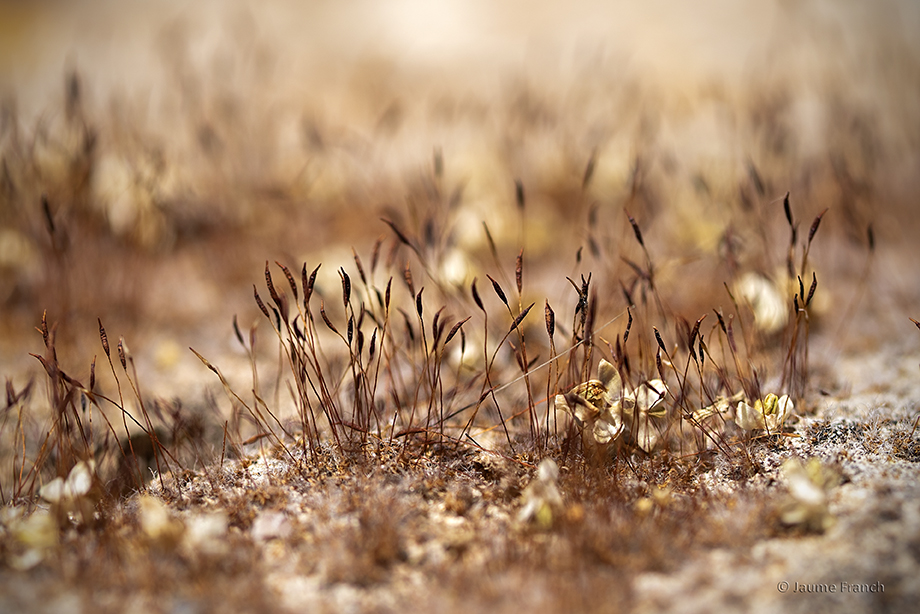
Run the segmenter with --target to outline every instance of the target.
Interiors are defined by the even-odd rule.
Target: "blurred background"
[[[319,292],[339,293],[338,266],[354,270],[352,247],[366,263],[382,237],[381,263],[398,248],[383,216],[427,244],[432,280],[440,288],[462,288],[494,267],[482,222],[487,223],[507,269],[522,246],[527,254],[529,291],[556,304],[574,300],[565,277],[593,271],[614,297],[636,250],[624,206],[641,225],[673,309],[693,319],[713,306],[702,301],[745,270],[771,278],[784,263],[789,234],[781,199],[789,191],[801,239],[816,214],[829,207],[813,257],[829,301],[859,299],[871,322],[835,323],[871,336],[898,336],[917,302],[917,202],[920,181],[920,3],[904,1],[616,2],[446,1],[234,2],[2,2],[0,11],[0,374],[22,384],[38,366],[27,352],[41,352],[41,337],[34,331],[45,309],[58,328],[58,342],[74,348],[61,362],[80,374],[99,350],[96,318],[104,320],[112,338],[125,335],[158,392],[182,394],[209,378],[186,346],[212,357],[240,356],[230,326],[235,313],[245,329],[259,317],[250,286],[261,281],[266,259],[296,268],[324,263]],[[872,243],[876,252],[869,292],[856,287]],[[399,273],[408,258],[402,254],[377,279]],[[526,207],[516,201],[515,181],[524,189]]]

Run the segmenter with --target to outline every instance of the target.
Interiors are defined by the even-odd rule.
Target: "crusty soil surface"
[[[8,382],[0,408],[0,612],[522,612],[912,612],[920,599],[920,357],[919,217],[920,159],[918,12],[910,2],[884,2],[870,12],[837,2],[763,5],[747,13],[714,1],[660,11],[579,3],[563,15],[550,5],[455,3],[433,14],[412,1],[301,7],[279,3],[152,4],[137,14],[115,3],[0,8],[0,373]],[[551,414],[546,400],[592,376],[622,340],[634,384],[665,374],[673,391],[691,363],[684,336],[703,315],[710,385],[723,368],[731,395],[756,379],[765,393],[793,391],[796,374],[808,375],[780,432],[744,432],[729,423],[709,450],[643,450],[630,443],[593,455],[567,413]],[[340,402],[351,395],[351,365],[383,318],[383,291],[392,278],[393,306],[377,355],[386,357],[372,415],[400,416],[373,428],[343,419],[338,443],[311,391],[320,437],[306,440],[289,381],[291,363],[271,327],[291,295],[283,264],[303,297],[301,263],[307,274],[321,262],[311,309]],[[771,281],[787,316],[815,283],[807,319],[767,332],[754,301],[729,294],[746,272]],[[99,462],[88,487],[63,504],[47,488],[92,456]],[[549,438],[532,438],[521,363],[531,370],[536,414],[553,418]],[[144,409],[175,458],[161,460],[141,451]],[[349,304],[367,306],[361,350],[345,342]],[[577,323],[589,310],[596,321],[594,353],[586,366]],[[490,373],[502,416],[488,403],[471,419],[492,350]],[[456,414],[441,431],[421,419],[429,401]],[[119,450],[136,444],[147,484],[138,484]],[[433,338],[471,315],[440,355]],[[427,396],[421,383],[435,369],[443,380],[439,394]],[[550,349],[543,321],[555,308],[555,343]],[[547,356],[571,356],[554,381]],[[273,300],[263,272],[267,266],[284,299]],[[728,329],[739,342],[738,360],[729,353]],[[533,312],[512,327],[513,317],[533,301]],[[626,342],[627,300],[636,322]],[[121,421],[118,397],[137,422]]]
[[[553,611],[825,611],[909,611],[920,592],[916,573],[920,554],[920,438],[916,434],[919,352],[888,345],[873,354],[841,360],[840,371],[860,370],[880,359],[902,375],[883,382],[851,380],[846,397],[824,397],[814,414],[799,418],[791,434],[750,446],[757,473],[744,478],[736,465],[717,456],[708,468],[674,459],[652,470],[645,461],[635,460],[637,474],[618,468],[587,469],[577,457],[561,462],[560,489],[565,505],[550,527],[535,527],[518,519],[534,470],[502,456],[473,448],[408,454],[402,446],[371,445],[344,458],[332,448],[298,468],[286,454],[253,444],[238,458],[151,483],[146,493],[104,507],[101,524],[65,530],[53,556],[31,571],[3,570],[0,604],[4,611],[256,611],[404,611],[416,609],[518,611],[523,607]],[[821,533],[784,526],[776,517],[789,495],[781,464],[789,456],[816,457],[839,474],[841,483],[829,490],[828,509],[834,523]],[[143,507],[151,499],[161,500],[166,518],[153,521]]]

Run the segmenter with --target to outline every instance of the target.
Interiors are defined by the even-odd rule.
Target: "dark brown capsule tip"
[[[306,310],[308,306],[314,290],[317,275],[321,265],[320,263],[311,273],[308,280],[306,281],[304,291],[304,305]]]
[[[324,301],[321,301],[320,312],[322,318],[327,327],[334,333],[337,335],[341,335],[336,328],[329,319],[325,311],[324,306]]]
[[[374,245],[372,253],[371,262],[371,274],[373,275],[376,269],[378,263],[380,252],[382,245],[383,241],[383,237],[378,237]]]
[[[491,276],[487,275],[493,286],[494,291],[503,303],[508,307],[508,302],[504,292],[498,282],[493,278]]]
[[[432,320],[432,337],[437,340],[438,334],[439,323],[441,315],[447,307],[443,305],[435,314]]]
[[[627,307],[628,322],[624,333],[623,340],[623,344],[625,345],[628,339],[633,321],[633,317],[631,313],[631,310]],[[625,287],[624,290],[625,293]]]
[[[355,249],[352,246],[353,257],[361,279],[362,283],[366,285],[367,281],[365,273],[362,262]]]
[[[528,314],[535,304],[536,303],[531,303],[527,308],[516,317],[512,324],[511,328],[509,329],[509,333],[514,331],[521,323]]]
[[[485,310],[480,296],[477,289],[475,277],[471,284],[471,293],[474,301],[478,308],[484,312]]]
[[[237,314],[233,314],[232,325],[234,333],[239,343],[245,348],[245,344],[241,332],[238,325]]]
[[[445,338],[444,345],[446,346],[459,331],[461,331],[462,326],[469,320],[470,320],[471,316],[468,316],[454,325],[448,333],[447,337]]]
[[[126,353],[124,347],[123,339],[119,339],[117,346],[117,351],[121,365],[126,371]]]
[[[259,294],[255,285],[253,285],[254,298],[258,306],[262,312],[265,316],[267,318],[271,319],[268,311],[266,307]]]
[[[829,209],[825,208],[822,212],[818,214],[813,222],[809,232],[808,240],[809,245],[817,231],[823,217]]]
[[[351,288],[351,283],[350,278],[342,266],[339,271],[343,289],[343,306],[347,308],[349,304],[350,300]]]
[[[690,334],[689,339],[689,344],[692,348],[693,345],[700,328],[702,322],[705,318],[707,314],[705,314],[697,320]]]
[[[373,358],[376,349],[377,329],[375,328],[372,333],[371,339],[369,345],[369,358]]]
[[[622,282],[620,282],[621,290],[624,298],[626,302],[627,306],[632,306],[635,304],[631,293]],[[631,320],[631,313],[630,315],[630,322]]]
[[[52,214],[50,208],[50,204],[46,194],[42,194],[41,198],[41,202],[43,211],[48,228],[49,234],[54,235],[55,233],[55,226]]]
[[[106,332],[100,319],[97,318],[99,329],[100,337],[103,347],[105,353],[110,359],[110,349],[108,340]]]
[[[43,340],[45,346],[48,347],[49,343],[49,333],[47,325],[47,311],[45,310],[42,315],[41,326],[40,330]]]
[[[515,190],[516,202],[519,209],[523,210],[525,207],[525,195],[523,183],[519,178],[515,182]]]
[[[281,269],[287,280],[292,291],[295,302],[298,298],[298,291],[296,283],[289,269],[284,265],[277,261],[274,263]]]
[[[806,303],[806,307],[810,304],[816,290],[817,284],[816,274],[813,271],[813,279],[807,296]]]
[[[727,333],[727,331],[725,323],[722,315],[719,311],[713,310],[716,315],[721,329],[722,329],[723,333]]]
[[[519,253],[516,260],[515,274],[516,280],[516,284],[519,295],[522,293],[522,281],[523,259],[523,247]]]
[[[665,352],[667,352],[659,331],[657,327],[652,326],[655,334],[656,340],[660,349]]]
[[[637,240],[642,247],[645,247],[643,238],[639,227],[635,219],[631,216],[629,212],[624,210],[630,223],[632,227]]]
[[[406,245],[411,247],[411,243],[403,232],[391,221],[384,218],[380,219],[389,226],[397,236],[400,241]]]

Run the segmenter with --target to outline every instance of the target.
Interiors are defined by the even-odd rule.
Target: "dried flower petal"
[[[161,547],[170,548],[176,545],[184,533],[185,527],[181,521],[172,517],[170,511],[162,501],[150,495],[144,495],[138,499],[139,520],[143,531],[150,543]]]
[[[739,402],[736,414],[736,421],[740,427],[746,430],[762,429],[771,432],[777,432],[781,430],[784,423],[791,416],[795,406],[786,394],[780,397],[770,392],[763,400],[756,400],[753,406],[744,401]]]
[[[804,466],[798,458],[790,458],[783,463],[782,470],[789,488],[789,497],[780,508],[780,518],[784,524],[792,526],[801,526],[811,531],[822,532],[834,525],[834,519],[828,508],[827,498],[828,492],[839,483],[839,476],[835,471],[823,466],[818,458],[810,458]]]
[[[655,424],[653,419],[661,418],[666,415],[667,409],[663,402],[667,394],[667,386],[661,379],[655,379],[642,384],[637,389],[626,394],[622,403],[622,415],[629,427],[630,441],[649,454],[659,442],[659,431]]]
[[[713,404],[695,411],[692,415],[693,420],[698,423],[702,423],[717,415],[721,417],[724,421],[731,418],[731,400],[741,400],[738,398],[728,399],[724,397],[720,397],[715,400]]]
[[[757,273],[748,272],[739,279],[733,286],[733,294],[740,297],[751,305],[754,315],[755,323],[758,328],[766,333],[771,334],[779,331],[787,323],[789,314],[787,306],[782,294],[775,284],[765,277]]]
[[[22,571],[32,569],[46,559],[54,548],[58,545],[59,535],[58,523],[53,514],[46,510],[37,510],[27,517],[23,518],[23,508],[6,508],[0,519],[3,526],[12,538],[13,542],[7,554],[6,561],[12,568]]]
[[[664,415],[666,409],[663,404],[667,392],[667,388],[664,382],[659,379],[654,379],[643,384],[631,395],[634,399],[639,411],[648,414],[658,416]]]
[[[71,470],[66,479],[58,477],[39,488],[39,495],[46,501],[52,504],[53,510],[57,512],[59,520],[67,518],[72,521],[80,523],[93,521],[95,504],[98,500],[95,496],[98,492],[92,493],[95,479],[95,461],[79,461]]]
[[[593,430],[593,435],[596,441],[601,444],[606,444],[620,436],[625,429],[625,426],[619,418],[619,416],[614,417],[611,413],[610,419],[602,419],[595,422]]]
[[[37,510],[24,519],[18,519],[18,522],[12,523],[11,532],[14,538],[19,542],[31,548],[44,549],[54,547],[58,542],[58,528],[53,516],[45,510]]]
[[[563,510],[563,499],[558,487],[559,468],[552,459],[544,459],[539,465],[536,477],[527,485],[522,494],[523,506],[518,515],[518,521],[522,523],[531,523],[542,529],[547,529],[551,527],[555,518],[559,516]]]
[[[556,396],[556,407],[572,414],[578,426],[586,433],[585,442],[589,446],[595,444],[606,445],[628,432],[631,443],[650,453],[659,441],[659,429],[652,419],[666,417],[667,409],[664,401],[668,393],[667,385],[660,379],[650,380],[632,391],[625,391],[618,370],[606,360],[601,360],[598,367],[598,378],[576,386],[569,394]]]
[[[602,359],[599,364],[598,369],[598,378],[603,387],[609,391],[617,391],[622,387],[621,380],[618,372],[614,366],[606,360]]]
[[[618,438],[625,430],[622,418],[623,403],[621,378],[617,370],[611,363],[602,359],[598,367],[598,379],[589,381],[577,386],[565,395],[557,395],[555,403],[557,409],[565,410],[573,416],[579,428],[591,435],[584,438],[587,445],[597,444],[605,445]],[[629,402],[630,409],[633,404],[631,398]]]
[[[64,496],[64,478],[58,477],[39,488],[39,495],[49,503],[58,504]]]
[[[751,430],[763,428],[763,418],[762,413],[758,412],[756,408],[751,406],[744,401],[740,401],[737,407],[736,414],[736,422],[743,430]]]

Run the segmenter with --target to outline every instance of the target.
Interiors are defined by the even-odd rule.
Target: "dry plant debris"
[[[647,452],[652,452],[659,438],[656,426],[652,422],[652,418],[663,418],[666,413],[663,402],[669,391],[662,380],[656,379],[641,384],[637,389],[624,391],[621,378],[615,367],[602,358],[598,367],[598,378],[578,385],[569,394],[556,396],[555,407],[570,413],[575,419],[579,428],[592,436],[585,439],[587,445],[605,446],[625,434],[625,438]]]
[[[780,517],[783,523],[790,525],[800,525],[809,530],[823,532],[832,526],[834,521],[828,507],[827,501],[830,490],[839,484],[840,479],[838,474],[831,469],[823,466],[819,458],[811,458],[803,465],[798,458],[790,458],[784,462],[781,468],[789,487],[789,500],[783,504]]]

